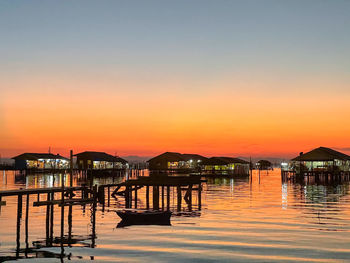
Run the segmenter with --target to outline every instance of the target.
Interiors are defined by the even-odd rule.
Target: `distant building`
[[[201,171],[206,174],[221,175],[249,175],[250,163],[244,160],[236,158],[228,157],[211,157],[203,162],[201,165]]]
[[[164,153],[159,155],[155,157],[148,160],[150,170],[174,170],[172,171],[181,170],[192,170],[199,169],[201,162],[202,162],[207,159],[207,158],[197,154],[183,154],[175,152],[166,152]]]
[[[11,158],[15,160],[15,169],[18,170],[33,170],[40,169],[44,170],[47,169],[51,170],[58,169],[69,169],[70,164],[69,159],[62,156],[58,154],[56,155],[49,153],[24,153],[18,156]]]
[[[109,154],[102,152],[87,151],[79,153],[74,155],[78,158],[77,159],[76,161],[78,169],[83,170],[91,169],[94,170],[118,169],[126,169],[128,166],[128,162],[122,158],[113,156]]]
[[[266,160],[259,160],[256,164],[256,168],[259,170],[269,170],[273,169],[272,164],[270,161]]]
[[[291,160],[291,161],[286,169],[292,170],[298,172],[323,172],[328,171],[326,172],[341,171],[346,172],[350,171],[350,156],[332,149],[324,147],[320,147],[305,153],[300,152],[300,155]]]

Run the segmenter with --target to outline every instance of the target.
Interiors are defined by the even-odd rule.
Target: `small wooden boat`
[[[173,214],[169,211],[146,211],[142,212],[132,211],[116,211],[117,215],[123,220],[118,224],[118,227],[120,227],[132,225],[171,225],[170,220],[171,214]]]

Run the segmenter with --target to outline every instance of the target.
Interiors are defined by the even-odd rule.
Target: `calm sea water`
[[[29,207],[28,237],[26,241],[25,212],[25,203],[23,207],[23,214],[20,224],[20,237],[16,239],[17,215],[16,197],[5,198],[8,204],[0,209],[0,261],[18,256],[21,262],[81,262],[93,260],[99,262],[254,262],[350,262],[350,196],[349,183],[329,185],[305,185],[281,182],[280,170],[260,174],[253,174],[252,179],[210,179],[204,185],[201,210],[198,212],[197,198],[194,194],[192,213],[184,202],[182,208],[185,213],[179,213],[172,216],[172,226],[133,226],[122,228],[116,227],[120,220],[114,211],[123,206],[124,199],[111,199],[109,206],[98,205],[96,213],[96,223],[94,231],[91,207],[72,206],[72,234],[76,243],[62,248],[59,244],[52,246],[45,246],[46,230],[45,225],[46,207]],[[0,172],[0,189],[11,189],[41,187],[59,185],[60,175],[32,175],[25,178],[17,177],[11,172]],[[60,209],[55,207],[53,237],[60,237]],[[118,182],[124,178],[95,179],[94,183]],[[138,195],[140,206],[145,205],[145,192],[141,190]],[[68,207],[65,211],[65,236],[70,231],[67,221]],[[84,178],[76,177],[74,181],[76,185],[84,183]],[[172,195],[171,205],[175,206],[175,199]],[[96,239],[91,238],[95,229]],[[30,201],[36,201],[34,195]]]

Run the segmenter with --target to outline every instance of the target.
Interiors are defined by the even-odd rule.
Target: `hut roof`
[[[159,161],[168,161],[172,162],[181,161],[186,161],[183,155],[179,153],[175,152],[166,152],[162,154],[161,154],[150,159],[146,162]]]
[[[209,159],[205,157],[197,154],[182,154],[183,158],[187,160],[185,161],[194,160],[199,160],[203,161]]]
[[[157,161],[167,161],[174,162],[181,161],[198,160],[202,160],[202,161],[207,159],[206,157],[196,154],[183,154],[176,152],[166,152],[164,153],[159,155],[148,160],[148,162]]]
[[[350,156],[332,149],[324,147],[320,147],[303,154],[302,154],[295,158],[291,160],[294,161],[332,161],[336,159],[341,160],[350,160]]]
[[[83,152],[74,155],[81,159],[86,159],[96,161],[100,161],[115,162],[119,162],[125,164],[127,163],[127,161],[119,157],[113,156],[104,152],[87,151]]]
[[[30,160],[47,159],[56,159],[69,160],[69,159],[62,156],[58,154],[57,155],[49,153],[24,153],[22,154],[14,157],[11,159],[20,160]]]
[[[261,165],[267,166],[271,166],[272,164],[270,161],[266,160],[259,160],[257,163]]]
[[[226,157],[211,157],[203,162],[204,165],[226,165],[235,163],[244,164],[248,164],[250,163],[246,161],[238,158]]]

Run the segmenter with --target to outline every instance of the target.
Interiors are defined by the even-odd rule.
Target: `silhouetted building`
[[[249,173],[250,163],[244,160],[236,158],[228,157],[212,157],[202,162],[204,163],[201,164],[201,169],[204,174],[223,175],[249,175]]]
[[[324,147],[320,147],[305,153],[299,153],[301,154],[290,161],[288,169],[298,171],[296,172],[304,171],[302,172],[309,171],[350,171],[350,156],[332,149]]]
[[[15,169],[18,170],[25,170],[30,169],[34,170],[39,169],[68,169],[70,165],[69,159],[62,156],[58,154],[56,155],[49,153],[24,153],[18,156],[11,158],[15,160]]]
[[[256,164],[256,168],[260,170],[271,170],[272,168],[272,163],[270,161],[266,160],[259,160]]]
[[[113,156],[109,154],[102,152],[87,151],[80,153],[74,155],[78,158],[77,159],[76,164],[77,162],[78,169],[83,170],[90,169],[95,170],[116,169],[124,169],[128,168],[128,162],[125,160],[119,157]]]
[[[207,158],[197,154],[183,154],[175,152],[166,152],[164,153],[159,155],[155,157],[148,160],[150,170],[193,170],[198,169],[201,163],[202,162],[207,159]]]

